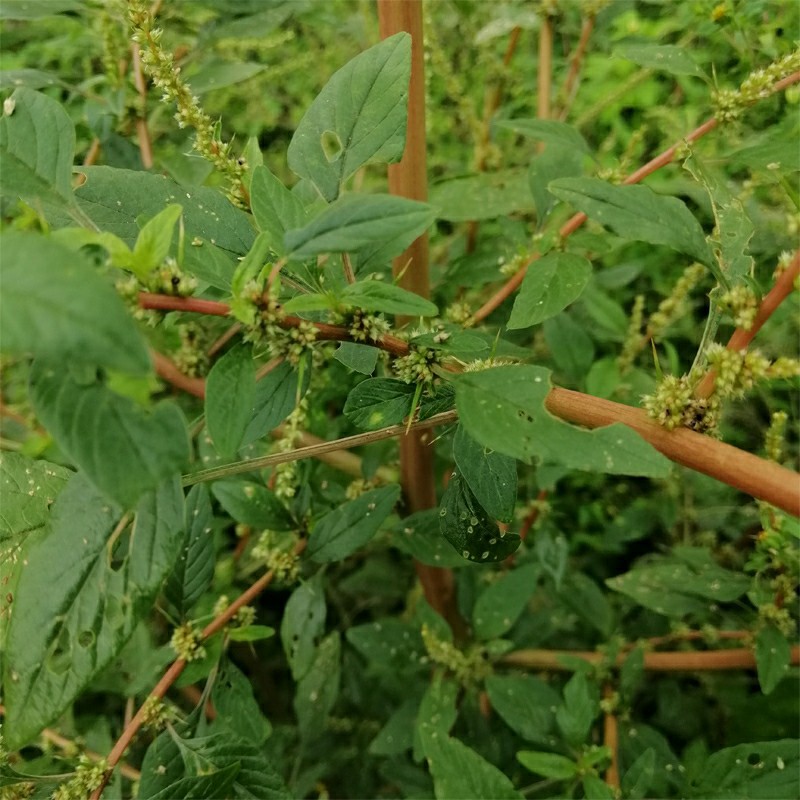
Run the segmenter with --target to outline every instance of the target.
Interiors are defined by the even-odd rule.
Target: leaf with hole
[[[343,411],[345,417],[358,428],[365,430],[375,430],[402,422],[411,411],[415,389],[414,385],[393,378],[370,378],[356,385],[349,393]]]
[[[281,642],[294,679],[300,680],[311,667],[318,644],[318,640],[324,631],[327,608],[321,578],[317,575],[301,584],[293,591],[286,605],[281,622],[280,633]]]

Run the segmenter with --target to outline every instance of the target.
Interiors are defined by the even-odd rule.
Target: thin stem
[[[618,721],[614,711],[608,711],[604,713],[604,721],[603,744],[611,751],[611,762],[605,773],[605,780],[606,784],[616,791],[620,788],[619,762],[618,741]],[[611,700],[614,694],[613,687],[609,682],[604,687],[604,699]]]
[[[552,68],[553,28],[552,17],[546,15],[542,18],[540,27],[537,82],[538,86],[537,103],[537,115],[539,119],[549,119],[551,114]]]
[[[139,96],[139,113],[136,121],[136,125],[141,161],[144,169],[151,169],[154,162],[153,158],[151,140],[147,123],[146,111],[147,97],[147,86],[143,71],[140,49],[138,43],[132,43],[131,48],[134,83]]]
[[[235,335],[241,331],[242,327],[241,323],[234,323],[219,337],[214,341],[207,351],[206,355],[210,358],[214,357]]]
[[[98,158],[101,150],[101,143],[99,138],[95,137],[92,141],[83,161],[83,166],[90,166],[94,165]]]
[[[341,255],[345,277],[348,283],[352,284],[356,282],[356,280],[352,264],[349,254],[344,251]]]
[[[558,118],[562,121],[567,118],[577,93],[579,84],[578,80],[590,37],[595,24],[595,15],[584,18],[579,41],[570,61],[569,70],[561,94],[563,101],[563,106]]]

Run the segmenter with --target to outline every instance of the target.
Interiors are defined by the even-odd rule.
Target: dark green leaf
[[[368,280],[348,285],[341,296],[342,301],[348,306],[371,312],[381,312],[411,316],[431,316],[439,313],[436,305],[414,293],[395,285],[372,280]]]
[[[581,780],[586,800],[614,800],[617,796],[613,788],[596,775],[586,774]]]
[[[610,636],[614,627],[614,615],[610,604],[601,589],[591,578],[580,572],[573,572],[568,575],[560,592],[560,598],[575,613],[587,621],[604,636]]]
[[[755,652],[759,682],[763,693],[767,695],[771,693],[782,679],[787,675],[791,658],[791,647],[785,636],[775,626],[766,626],[758,632],[755,642]]]
[[[285,360],[257,382],[256,387],[253,414],[244,435],[242,446],[248,445],[264,436],[275,428],[285,419],[305,393],[310,377],[309,371],[306,371],[303,387],[299,386],[299,372]]]
[[[198,800],[199,798],[226,797],[235,780],[240,769],[239,764],[234,762],[213,772],[183,777],[156,793],[148,796],[142,795],[143,800]]]
[[[419,705],[418,698],[409,698],[396,709],[369,745],[368,751],[371,755],[388,756],[400,754],[411,748],[413,744],[415,726]]]
[[[599,704],[585,674],[576,672],[564,687],[564,703],[556,710],[556,720],[562,733],[571,746],[576,747],[584,743],[590,731],[593,722],[599,712]]]
[[[511,329],[525,328],[539,323],[557,314],[579,297],[591,276],[591,263],[584,258],[573,254],[559,252],[551,252],[531,264],[528,269],[515,301],[507,327]]]
[[[151,362],[144,343],[122,302],[110,284],[96,273],[83,256],[42,235],[12,231],[3,234],[0,249],[0,267],[3,277],[3,290],[0,296],[0,341],[3,352],[38,356],[106,366],[126,372],[143,375],[151,370]]]
[[[540,230],[558,199],[548,190],[549,184],[559,178],[580,176],[582,172],[583,155],[579,150],[551,144],[544,151],[532,159],[528,171],[528,178],[529,186],[537,216],[537,224]]]
[[[439,532],[439,509],[428,509],[413,514],[400,520],[393,528],[391,544],[412,556],[422,563],[431,566],[454,568],[470,566],[470,562],[464,560],[459,553],[455,552],[446,539]]]
[[[559,780],[567,780],[576,776],[578,771],[578,765],[570,758],[552,753],[529,751],[519,751],[516,755],[518,761],[529,770],[534,773],[549,778]]]
[[[207,429],[220,456],[226,459],[232,459],[236,454],[243,440],[252,416],[256,394],[256,378],[255,367],[250,347],[240,343],[223,355],[214,365],[208,375],[206,385],[205,408]]]
[[[440,511],[440,529],[442,534],[457,552],[465,559],[480,563],[488,563],[505,559],[519,547],[520,539],[516,534],[506,534],[500,531],[497,525],[480,505],[468,485],[463,479],[459,471],[454,470],[442,499]]]
[[[268,234],[272,249],[280,256],[285,255],[284,244],[284,236],[287,231],[303,227],[307,219],[305,208],[299,199],[290,191],[264,166],[259,166],[253,171],[250,189],[252,210],[256,223],[261,231]]]
[[[525,675],[491,675],[486,682],[486,688],[493,708],[510,728],[528,741],[544,744],[551,742],[551,733],[554,723],[554,708],[559,704],[559,697],[556,691],[541,679]]]
[[[675,45],[633,44],[622,44],[615,48],[613,55],[633,62],[643,67],[664,71],[677,75],[693,75],[699,77],[706,77],[705,73],[694,61],[685,49]]]
[[[235,521],[248,525],[258,530],[268,529],[280,531],[293,529],[294,525],[287,511],[275,494],[264,486],[249,481],[231,480],[215,482],[212,487],[212,492],[215,497]]]
[[[655,768],[655,749],[647,748],[632,764],[622,777],[622,787],[625,797],[631,800],[640,800],[647,797],[654,774]]]
[[[262,744],[270,734],[272,729],[270,723],[263,715],[253,693],[253,689],[247,677],[230,661],[226,660],[220,670],[212,691],[211,700],[216,711],[219,722],[243,740],[258,746]]]
[[[281,622],[280,635],[282,643],[294,680],[299,680],[307,673],[313,663],[314,655],[325,626],[326,606],[321,577],[317,575],[299,586],[294,590],[286,605]]]
[[[576,322],[570,314],[562,313],[545,321],[543,327],[544,338],[558,373],[568,380],[580,384],[595,359],[595,348],[592,338],[586,331],[585,327]]]
[[[588,154],[590,150],[583,136],[572,126],[566,123],[553,120],[531,119],[509,119],[496,122],[497,127],[513,131],[543,142],[549,145],[553,145]]]
[[[709,265],[713,263],[713,257],[700,225],[684,203],[677,198],[658,195],[647,186],[625,185],[613,185],[597,178],[563,178],[552,182],[549,186],[550,192],[624,238],[630,240],[666,245],[680,252],[686,253]]]
[[[176,562],[169,576],[164,589],[166,598],[176,610],[180,618],[185,619],[192,608],[211,584],[214,572],[215,560],[214,542],[212,532],[212,511],[207,486],[200,484],[193,487],[186,498],[186,508],[182,546]]]
[[[478,597],[472,612],[473,632],[478,639],[487,640],[498,638],[510,630],[524,610],[537,587],[541,568],[536,564],[528,564],[510,571],[484,589]]]
[[[411,37],[406,33],[397,33],[357,56],[335,73],[312,104],[298,126],[288,149],[288,165],[295,173],[313,182],[327,201],[334,201],[340,193],[342,183],[364,164],[371,162],[397,162],[402,156],[405,145],[408,88],[411,64]]]
[[[429,746],[435,746],[435,740],[440,737],[446,738],[455,723],[458,713],[456,704],[458,697],[459,687],[456,681],[451,678],[445,678],[439,669],[433,676],[419,705],[413,737],[414,757],[417,761],[425,757]]]
[[[431,188],[430,202],[436,209],[437,218],[454,222],[489,219],[506,216],[516,212],[532,210],[534,206],[526,171],[516,168],[496,172],[451,179],[434,184]]]
[[[388,378],[371,378],[360,383],[349,393],[343,411],[348,420],[361,430],[375,430],[402,422],[411,411],[415,387],[400,380]]]
[[[347,557],[365,544],[375,535],[382,524],[392,511],[399,498],[399,486],[388,486],[369,491],[359,497],[336,508],[321,518],[314,526],[310,534],[307,551],[312,560],[319,562],[337,561]]]
[[[418,628],[399,619],[385,618],[372,623],[351,627],[346,633],[347,641],[366,659],[372,664],[400,672],[417,671],[425,668],[427,658],[423,642]]]
[[[326,719],[332,710],[338,697],[341,672],[341,646],[339,632],[330,633],[322,642],[317,649],[314,660],[310,668],[296,686],[294,705],[301,737],[305,739],[312,739],[324,732]]]
[[[183,522],[183,497],[177,477],[140,499],[132,528],[118,536],[114,553],[108,551],[109,536],[122,517],[122,510],[107,501],[81,474],[72,478],[53,504],[52,532],[27,554],[27,568],[21,573],[6,645],[8,656],[5,666],[6,741],[13,750],[32,740],[46,725],[55,720],[122,648],[141,618],[151,610],[152,602],[179,552]]]
[[[96,379],[88,384],[78,382],[63,364],[58,367],[38,362],[32,368],[30,396],[38,417],[69,456],[104,493],[127,508],[132,507],[143,493],[154,488],[166,478],[180,471],[188,459],[188,437],[184,417],[177,405],[165,400],[150,410],[143,409],[130,399],[117,395]]]
[[[380,351],[375,347],[347,342],[342,342],[334,354],[335,358],[349,369],[356,372],[366,375],[371,375],[374,373]]]

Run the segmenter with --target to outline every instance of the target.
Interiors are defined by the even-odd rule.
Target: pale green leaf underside
[[[705,73],[694,61],[685,49],[675,45],[631,44],[622,44],[615,48],[613,55],[626,59],[644,67],[667,72],[678,75],[693,75],[699,77],[706,77]]]

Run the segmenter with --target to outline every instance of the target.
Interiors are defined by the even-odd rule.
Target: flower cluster
[[[687,376],[667,376],[657,385],[654,394],[643,397],[643,405],[648,414],[670,431],[678,427],[686,427],[699,432],[708,432],[716,429],[719,404],[718,398],[700,399],[694,397],[694,382]]]
[[[451,322],[466,327],[470,327],[470,322],[473,313],[469,304],[465,302],[455,302],[445,309],[445,318]]]
[[[176,719],[176,713],[175,708],[167,704],[162,700],[155,696],[151,695],[145,701],[141,709],[142,719],[142,727],[157,731],[164,729],[168,723]]]
[[[83,800],[100,786],[107,767],[105,759],[94,763],[82,754],[73,777],[67,782],[59,786],[52,795],[52,800]]]
[[[736,327],[745,330],[750,330],[754,323],[759,307],[759,299],[753,290],[744,284],[739,284],[721,295],[718,300],[718,304],[722,310],[730,314]]]
[[[148,291],[180,297],[191,296],[197,288],[197,278],[184,272],[173,257],[168,257],[161,266],[148,276],[146,287]]]
[[[363,478],[357,478],[350,483],[346,488],[345,495],[348,500],[354,500],[372,489],[376,488],[377,481]]]
[[[251,553],[253,558],[263,563],[270,570],[274,572],[275,581],[281,583],[294,583],[297,579],[299,572],[299,557],[294,551],[297,537],[268,530],[264,530],[261,534]]]
[[[283,425],[283,435],[277,443],[277,449],[282,452],[288,452],[295,449],[302,432],[308,421],[308,400],[304,396],[296,407],[289,415]],[[275,471],[275,483],[274,490],[277,497],[286,500],[291,499],[296,494],[297,474],[297,463],[293,461],[277,465]]]
[[[358,342],[372,342],[377,341],[380,337],[389,332],[390,326],[387,320],[380,315],[366,313],[360,310],[355,310],[352,315],[347,326],[349,334],[353,341]]]
[[[232,155],[231,144],[220,140],[215,122],[202,110],[199,101],[181,76],[181,68],[174,64],[173,56],[161,44],[162,31],[154,26],[147,0],[128,0],[128,17],[133,30],[132,40],[140,46],[142,64],[155,85],[162,93],[162,101],[174,103],[177,108],[175,117],[180,128],[191,127],[195,132],[193,146],[198,153],[212,163],[228,179],[228,190],[231,201],[243,207],[246,194],[242,179],[247,169],[245,161]]]
[[[647,338],[658,338],[668,326],[674,322],[683,312],[689,294],[702,279],[706,272],[706,267],[698,262],[686,268],[668,296],[661,301],[656,312],[649,319],[647,329]]]
[[[249,605],[244,605],[237,609],[233,617],[228,624],[229,627],[236,628],[244,628],[248,627],[254,623],[256,615],[255,608]],[[218,617],[227,609],[230,604],[229,599],[227,595],[221,595],[217,600],[213,609],[213,613],[214,617]]]
[[[623,374],[629,370],[632,365],[634,360],[642,348],[642,340],[643,342],[642,330],[645,300],[644,295],[636,295],[632,309],[626,336],[618,361],[620,373]]]
[[[170,644],[180,658],[188,662],[202,659],[206,656],[206,651],[202,644],[202,635],[192,622],[188,622],[176,628],[172,635]]]
[[[205,374],[209,365],[209,359],[203,344],[204,332],[201,326],[194,322],[178,325],[178,332],[180,339],[180,347],[172,353],[172,360],[183,374],[193,377],[197,377]]]
[[[766,603],[758,607],[759,621],[765,625],[773,625],[785,636],[790,637],[794,637],[796,625],[789,610],[784,607],[779,607],[773,603]]]
[[[778,463],[782,460],[784,447],[784,439],[788,417],[787,413],[783,411],[777,411],[772,414],[770,425],[765,436],[765,450],[768,458],[774,462]]]
[[[452,673],[455,678],[463,685],[467,686],[479,683],[491,675],[492,669],[484,647],[473,647],[467,652],[460,650],[452,643],[439,639],[434,631],[424,624],[421,630],[422,639],[428,655],[433,662],[442,666]]]
[[[736,352],[728,349],[721,345],[715,344],[708,348],[707,357],[709,365],[715,372],[715,391],[721,398],[741,396],[759,381],[769,380],[788,379],[800,376],[800,361],[786,357],[781,357],[772,362],[757,350]]]
[[[419,348],[412,346],[408,355],[396,358],[392,364],[395,375],[407,383],[421,382],[426,383],[432,383],[434,376],[433,368],[437,362],[437,355],[435,350],[424,348]]]

